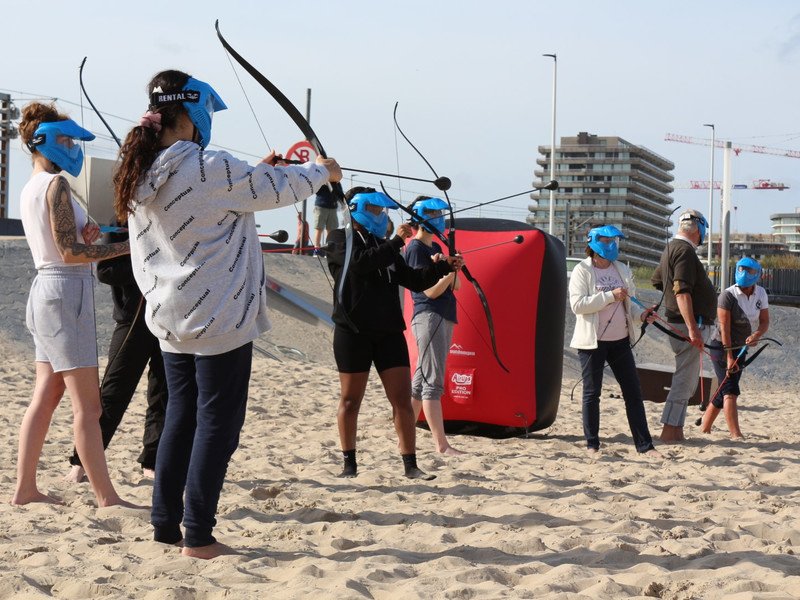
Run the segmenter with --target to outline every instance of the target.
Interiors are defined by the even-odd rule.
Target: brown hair
[[[35,131],[41,123],[68,120],[68,116],[59,112],[54,103],[46,104],[37,101],[33,101],[22,108],[21,119],[18,127],[22,143],[26,147],[29,142],[33,139]],[[31,150],[32,155],[38,151]]]
[[[133,200],[135,191],[161,149],[161,134],[152,128],[136,125],[127,135],[120,150],[120,163],[114,175],[115,199],[114,206],[117,219],[122,222],[127,221],[129,213],[135,212]],[[148,97],[157,86],[165,93],[180,91],[186,84],[191,75],[175,70],[167,70],[156,74],[148,84],[146,90]],[[175,127],[179,116],[186,112],[182,104],[172,104],[160,107],[149,106],[151,111],[160,113],[162,130]]]

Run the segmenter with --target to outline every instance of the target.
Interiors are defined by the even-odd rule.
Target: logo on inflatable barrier
[[[450,354],[465,356],[475,356],[475,351],[464,350],[463,347],[456,343],[453,343],[450,348],[449,351]]]
[[[474,390],[474,375],[475,369],[460,369],[456,370],[448,370],[448,387],[447,391],[450,398],[454,403],[467,404],[473,402]]]
[[[472,385],[472,374],[454,373],[451,379],[452,382],[457,385]]]

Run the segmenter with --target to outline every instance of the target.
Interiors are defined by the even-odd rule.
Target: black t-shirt
[[[412,292],[411,295],[414,302],[414,308],[413,315],[427,311],[433,312],[447,320],[457,324],[456,298],[451,288],[447,288],[438,298],[430,298],[423,292]],[[405,248],[405,258],[408,265],[415,268],[427,267],[434,264],[431,257],[442,252],[441,247],[434,241],[430,247],[419,240],[414,238]]]

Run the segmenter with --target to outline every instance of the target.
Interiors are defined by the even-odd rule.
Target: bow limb
[[[312,144],[319,156],[327,158],[325,151],[319,139],[308,121],[282,92],[260,72],[237,52],[226,40],[222,34],[217,19],[215,26],[218,38],[225,49],[276,101],[298,127],[308,142]],[[329,184],[334,197],[344,205],[344,225],[346,242],[345,247],[345,259],[337,292],[337,300],[351,326],[355,329],[347,314],[343,302],[343,290],[352,255],[353,241],[353,235],[352,222],[349,209],[344,198],[344,192],[340,182]]]
[[[494,324],[487,297],[479,283],[469,271],[466,266],[462,266],[461,272],[474,288],[482,305],[486,317],[488,328],[490,333],[491,347],[496,360],[500,367],[505,371],[510,373],[509,369],[506,367],[500,358],[496,343],[496,338],[494,332]],[[381,187],[385,195],[393,201],[399,209],[406,213],[415,222],[419,222],[418,216],[412,211],[390,196],[381,182]],[[450,239],[429,222],[426,226],[436,237],[450,249]],[[453,246],[449,253],[452,256],[458,253]]]
[[[92,108],[115,141],[118,147],[121,147],[121,141],[106,121],[91,99],[86,91],[83,81],[82,75],[84,66],[88,57],[84,57],[79,68],[79,78],[80,88],[84,96]]]
[[[481,302],[486,318],[493,353],[497,362],[504,371],[510,372],[500,358],[497,348],[494,324],[487,297],[477,280],[472,276],[466,267],[462,267],[461,271],[474,288]],[[436,233],[437,237],[446,244],[450,256],[457,255],[456,242],[456,223],[452,204],[446,189],[442,191],[448,206],[450,225],[446,239],[440,231]],[[411,141],[398,124],[397,113],[399,102],[396,102],[393,113],[393,118],[395,126],[403,138],[415,151],[430,169],[436,179],[440,176],[431,164]],[[416,220],[416,214],[411,217]],[[407,213],[411,212],[402,207]],[[428,224],[430,229],[435,229]]]

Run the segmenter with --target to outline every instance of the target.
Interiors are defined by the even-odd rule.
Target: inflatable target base
[[[561,389],[567,284],[565,250],[561,241],[539,229],[522,222],[498,219],[457,219],[456,246],[464,255],[467,268],[483,289],[491,313],[496,350],[495,354],[488,320],[478,294],[471,283],[461,274],[461,288],[456,291],[458,321],[448,353],[442,405],[445,429],[448,434],[466,434],[497,438],[515,437],[546,428],[554,422],[557,414]],[[426,348],[418,348],[410,326],[413,314],[413,302],[407,289],[404,298],[404,313],[408,327],[406,333],[413,374],[420,353]],[[420,414],[420,426],[425,422]]]

